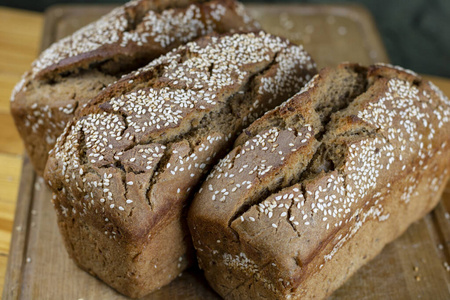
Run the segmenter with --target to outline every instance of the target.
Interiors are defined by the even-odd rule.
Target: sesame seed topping
[[[306,145],[311,143],[318,132],[315,124],[302,124],[290,125],[292,120],[271,111],[266,116],[275,116],[280,119],[261,119],[246,129],[242,140],[237,143],[237,147],[218,164],[205,182],[210,191],[201,196],[202,204],[214,206],[218,210],[230,210],[223,214],[225,218],[233,214],[228,212],[239,212],[239,218],[253,221],[244,224],[228,219],[231,228],[240,236],[251,236],[251,242],[261,248],[284,244],[289,255],[299,255],[297,251],[291,251],[290,247],[314,236],[317,240],[322,241],[331,236],[333,245],[323,258],[325,263],[369,220],[383,222],[395,216],[385,211],[385,200],[393,190],[400,193],[398,199],[404,207],[417,196],[418,174],[432,167],[429,161],[437,155],[443,138],[438,129],[449,124],[450,102],[430,83],[414,80],[387,69],[387,74],[374,79],[375,85],[370,85],[345,108],[333,115],[324,133],[326,139],[327,130],[337,138],[333,146],[341,146],[342,162],[330,168],[321,166],[317,174],[301,173],[291,177],[285,174],[295,172],[297,167],[288,156],[305,150]],[[232,254],[224,256],[224,264],[250,272],[253,266],[249,257]],[[224,187],[232,192],[220,203],[209,201]],[[301,93],[312,95],[321,77],[315,77]],[[444,177],[437,176],[429,179],[430,192],[440,184]],[[340,132],[331,130],[342,120],[350,124],[350,129],[340,128]],[[405,188],[389,178],[398,178],[408,183]],[[289,101],[274,111],[287,108],[283,113],[288,116]],[[270,227],[279,228],[276,234],[268,235]],[[369,133],[354,132],[360,126]],[[235,176],[232,185],[227,181],[231,174]],[[288,138],[285,132],[290,132],[295,138]],[[301,176],[307,176],[307,180],[300,181]],[[339,138],[345,141],[341,145]],[[358,126],[351,126],[354,121]]]

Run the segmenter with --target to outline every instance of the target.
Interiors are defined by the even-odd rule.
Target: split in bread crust
[[[324,298],[335,290],[363,264],[380,252],[384,245],[396,238],[413,222],[431,210],[437,202],[448,177],[450,101],[431,83],[423,80],[412,72],[390,66],[377,65],[367,68],[352,64],[343,64],[335,68],[324,69],[297,95],[253,123],[237,140],[234,148],[211,172],[191,205],[188,220],[199,263],[211,285],[223,297],[229,299],[295,299]]]
[[[83,268],[94,274],[119,291],[133,297],[139,297],[170,282],[192,262],[191,244],[185,218],[185,208],[197,186],[213,164],[226,153],[241,130],[258,117],[291,96],[315,74],[315,64],[301,46],[296,46],[283,39],[262,32],[256,33],[208,36],[187,44],[154,61],[147,66],[124,77],[103,91],[69,123],[49,157],[45,173],[45,177],[55,194],[53,202],[58,215],[58,222],[70,256]]]
[[[53,44],[41,54],[39,58],[33,62],[31,70],[27,72],[16,86],[11,97],[11,111],[28,153],[37,173],[42,176],[48,154],[69,120],[104,88],[129,72],[145,65],[154,59],[187,42],[212,32],[224,33],[232,31],[253,31],[260,27],[246,14],[242,4],[231,0],[194,1],[190,0],[139,0],[130,2],[115,9],[95,22],[84,27],[73,34]]]

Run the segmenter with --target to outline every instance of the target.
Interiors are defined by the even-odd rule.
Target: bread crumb
[[[305,27],[305,32],[308,34],[312,34],[314,31],[314,26],[310,24]]]
[[[378,58],[378,54],[376,50],[371,50],[369,53],[370,58],[374,59],[374,60]]]
[[[346,27],[342,26],[341,25],[338,29],[338,34],[344,36],[342,35],[346,35],[347,34],[347,30]]]
[[[449,266],[448,262],[444,262],[443,265],[447,272],[450,272],[450,264]]]
[[[293,21],[291,20],[290,19],[288,14],[286,13],[281,13],[280,16],[279,20],[280,24],[284,29],[289,30],[293,29],[294,25]]]

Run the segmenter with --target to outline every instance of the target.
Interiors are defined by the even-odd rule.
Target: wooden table
[[[19,80],[23,72],[30,68],[30,64],[37,56],[40,43],[43,20],[42,14],[0,7],[0,295],[2,294],[4,279],[9,251],[16,201],[21,174],[21,168],[24,148],[9,111],[10,94],[13,87]]]
[[[43,18],[42,14],[0,7],[0,133],[0,296],[2,293],[5,273],[9,251],[16,201],[21,174],[21,168],[23,161],[23,145],[16,130],[11,116],[9,112],[9,100],[11,91],[15,84],[19,80],[22,73],[28,69],[30,64],[38,54],[43,23]],[[450,79],[426,76],[439,86],[446,95],[450,95]]]

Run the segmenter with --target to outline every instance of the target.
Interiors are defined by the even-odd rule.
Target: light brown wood
[[[29,69],[30,65],[39,53],[39,47],[43,23],[43,17],[40,13],[27,12],[14,9],[2,8],[0,10],[0,129],[0,142],[0,153],[23,154],[23,146],[18,133],[15,128],[12,118],[9,112],[10,95],[13,88],[20,79],[23,73]]]
[[[0,39],[1,43],[0,52],[0,66],[1,74],[15,74],[20,76],[24,71],[28,70],[30,64],[37,55],[39,48],[39,42],[41,39],[41,33],[43,22],[42,15],[37,13],[20,11],[14,9],[2,8],[0,12]],[[9,92],[8,95],[1,94],[0,99],[9,99]]]
[[[18,188],[17,190],[20,180],[20,170],[22,163],[22,157],[15,155],[0,154],[0,165],[2,166],[0,169],[0,191],[2,191],[0,194],[0,257],[6,257],[9,250],[9,247],[13,225],[13,221],[15,208],[15,199],[17,198]],[[0,272],[1,276],[4,274]],[[14,201],[10,200],[14,198]]]
[[[3,253],[0,253],[0,271],[1,269],[0,276],[0,283],[1,281],[0,288],[0,292],[4,293],[3,292],[3,283],[5,279],[5,273],[7,265],[8,258],[7,254]]]
[[[105,285],[79,269],[68,258],[57,230],[55,218],[50,202],[50,193],[41,181],[35,178],[28,160],[24,161],[22,175],[20,179],[22,157],[8,153],[22,153],[22,145],[9,114],[9,95],[14,85],[36,56],[40,37],[42,18],[36,14],[0,8],[0,93],[0,166],[0,253],[0,294],[2,290],[7,255],[11,252],[3,299],[125,299]],[[424,299],[448,299],[450,294],[449,275],[444,266],[444,262],[450,262],[450,218],[447,212],[450,208],[450,184],[444,193],[442,203],[423,220],[414,224],[403,236],[389,246],[373,261],[364,267],[330,298],[335,299],[407,299],[420,297]],[[387,59],[381,42],[366,11],[358,7],[293,5],[281,6],[251,5],[252,12],[270,32],[283,35],[305,45],[306,49],[312,53],[320,66],[335,64],[342,60],[355,61],[366,64]],[[44,47],[54,40],[70,33],[87,22],[95,19],[109,8],[94,6],[89,8],[85,6],[69,7],[53,9],[47,16],[42,43]],[[195,271],[190,271],[168,286],[153,294],[145,299],[215,299],[214,294]],[[450,95],[450,80],[432,77],[433,81],[448,95]],[[16,215],[13,224],[13,215],[17,193],[20,188]],[[8,252],[11,234],[13,235],[10,252]],[[420,281],[415,280],[420,275]]]
[[[23,145],[13,123],[9,110],[10,95],[14,86],[21,76],[29,67],[38,54],[43,22],[44,18],[42,14],[6,8],[0,8],[0,129],[0,209],[0,292],[2,294],[13,226],[13,222],[22,165]]]
[[[13,228],[13,237],[11,240],[11,247],[13,255],[9,256],[7,272],[5,278],[5,286],[3,295],[3,299],[18,299],[22,285],[22,275],[26,260],[24,256],[27,243],[27,239],[29,236],[28,230],[31,224],[29,224],[29,220],[31,213],[31,206],[33,199],[33,193],[35,189],[39,189],[39,186],[35,184],[35,175],[29,160],[25,158],[22,169],[22,173],[17,204],[18,209],[16,211]]]
[[[0,153],[14,154],[19,155],[23,153],[24,148],[23,143],[16,128],[12,117],[10,113],[0,113],[0,128],[3,128],[0,131],[0,140],[3,142],[0,146]]]

